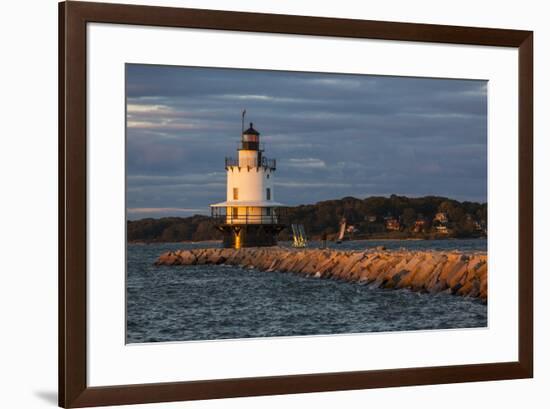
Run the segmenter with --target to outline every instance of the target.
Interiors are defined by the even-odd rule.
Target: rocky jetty
[[[380,248],[364,251],[345,251],[329,249],[299,249],[275,247],[264,248],[220,249],[212,248],[171,251],[163,254],[156,261],[155,265],[197,265],[206,264],[217,265],[222,264],[249,267],[268,272],[289,272],[317,278],[336,279],[369,284],[374,287],[387,288],[407,288],[413,290],[433,293],[446,292],[462,296],[476,297],[487,300],[487,256],[485,252],[471,253],[428,251],[408,251],[404,250],[390,251]]]

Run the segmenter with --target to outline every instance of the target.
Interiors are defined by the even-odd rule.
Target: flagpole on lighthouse
[[[244,133],[244,120],[246,112],[246,109],[243,109],[242,114],[242,131],[240,132]]]

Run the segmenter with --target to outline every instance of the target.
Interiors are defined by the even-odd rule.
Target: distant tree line
[[[477,237],[485,235],[487,216],[487,203],[461,202],[444,197],[432,196],[413,198],[402,196],[392,195],[388,197],[370,197],[363,199],[348,197],[337,200],[319,202],[313,205],[303,205],[287,209],[290,219],[303,224],[310,237],[320,237],[324,232],[330,238],[336,235],[341,221],[345,219],[352,238],[392,238]],[[434,220],[436,216],[441,216],[441,220]]]
[[[309,205],[303,205],[287,208],[287,222],[303,224],[309,238],[316,239],[325,234],[332,240],[337,235],[341,222],[345,220],[347,228],[346,237],[354,239],[373,238],[440,238],[447,237],[462,238],[481,237],[486,235],[487,211],[487,203],[461,202],[444,197],[432,196],[414,198],[392,195],[388,197],[370,197],[363,199],[347,197],[341,199],[324,201]],[[157,219],[149,218],[127,222],[127,237],[129,242],[169,242],[217,240],[221,239],[221,233],[215,228],[211,217],[200,215],[185,218],[171,217]],[[281,240],[290,239],[291,234],[290,229],[285,229],[280,235]]]
[[[184,218],[178,217],[168,217],[157,219],[149,218],[127,222],[127,240],[131,242],[170,242],[193,241],[217,240],[222,238],[221,232],[214,228],[211,218],[207,216],[198,215]]]

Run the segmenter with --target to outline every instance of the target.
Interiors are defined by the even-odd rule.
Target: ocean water
[[[487,327],[487,306],[481,300],[450,295],[445,293],[428,294],[402,290],[375,289],[366,285],[335,280],[307,278],[291,273],[267,272],[230,266],[153,266],[154,261],[163,252],[176,249],[220,246],[218,243],[165,243],[144,245],[128,244],[127,251],[127,343],[250,338],[261,337],[357,333],[387,331],[426,330]],[[439,250],[486,251],[487,243],[484,239],[469,240],[391,241],[351,241],[340,244],[329,243],[329,247],[345,249],[364,249],[382,245],[389,249]]]

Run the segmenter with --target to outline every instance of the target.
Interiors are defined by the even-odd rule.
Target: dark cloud
[[[414,196],[431,194],[448,196],[461,200],[487,201],[487,81],[437,79],[180,67],[141,65],[127,65],[127,163],[128,185],[127,204],[131,218],[172,214],[191,214],[208,211],[208,204],[225,199],[224,157],[235,154],[240,135],[240,112],[243,107],[261,133],[267,156],[278,158],[276,200],[292,205],[351,195],[359,197],[394,193]]]

